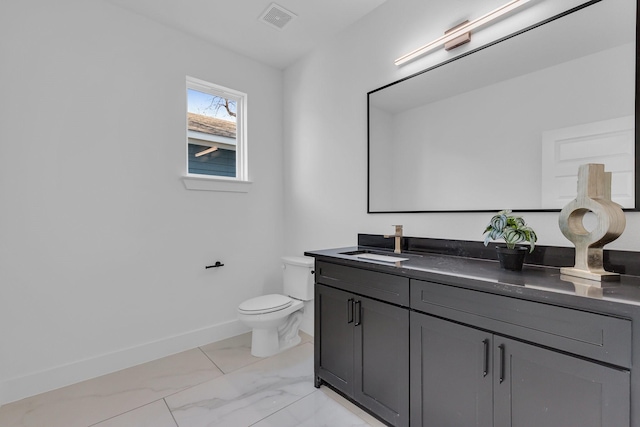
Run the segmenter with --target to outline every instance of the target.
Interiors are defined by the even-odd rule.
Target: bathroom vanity
[[[521,272],[501,270],[492,250],[477,242],[438,241],[434,239],[405,238],[403,254],[394,254],[383,236],[359,235],[359,246],[306,252],[315,259],[315,386],[326,383],[390,425],[398,426],[426,426],[613,427],[640,426],[640,319],[640,276],[635,271],[640,255],[630,252],[610,254],[606,260],[617,268],[635,273],[622,275],[620,282],[601,288],[577,278],[561,277],[557,264],[571,265],[571,248],[538,247]]]

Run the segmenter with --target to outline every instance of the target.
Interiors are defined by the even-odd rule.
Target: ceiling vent
[[[273,28],[280,30],[283,30],[285,26],[298,16],[294,14],[281,6],[280,6],[275,3],[273,3],[267,7],[267,8],[260,17],[259,20],[264,23],[267,24]]]

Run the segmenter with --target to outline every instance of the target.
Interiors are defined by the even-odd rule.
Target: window
[[[231,181],[248,181],[246,138],[246,94],[187,76],[187,177],[209,179],[213,178]]]

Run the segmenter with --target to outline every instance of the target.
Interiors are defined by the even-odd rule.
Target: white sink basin
[[[406,258],[405,258],[393,256],[382,255],[370,253],[360,253],[362,254],[358,254],[352,255],[359,258],[361,258],[368,259],[376,261],[389,262],[393,262],[406,261],[410,259]]]

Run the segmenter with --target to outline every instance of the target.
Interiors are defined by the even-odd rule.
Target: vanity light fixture
[[[466,36],[466,41],[456,43],[451,48],[456,47],[470,40],[467,33],[525,4],[531,0],[513,0],[474,20],[463,23],[447,32],[442,36],[435,40],[406,54],[395,60],[395,65],[400,65],[413,60],[422,55],[440,46]]]
[[[210,153],[215,151],[218,150],[218,147],[212,147],[207,149],[206,149],[195,154],[195,157],[199,157]]]

